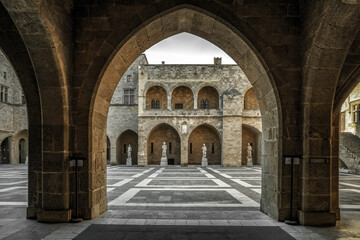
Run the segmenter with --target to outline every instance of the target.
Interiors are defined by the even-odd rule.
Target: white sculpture
[[[202,147],[202,159],[201,163],[202,167],[208,166],[208,159],[206,158],[207,148],[205,144],[205,142]]]
[[[162,155],[160,163],[161,166],[167,166],[168,164],[167,151],[167,147],[166,142],[163,142],[162,149]]]
[[[246,156],[247,160],[247,166],[253,166],[252,155],[252,147],[250,143],[248,143],[247,150],[247,158]]]
[[[203,144],[202,149],[202,158],[206,158],[207,148],[205,144]]]
[[[126,164],[127,166],[131,166],[132,164],[132,160],[131,156],[132,148],[130,144],[129,143],[127,150],[127,157]]]
[[[127,151],[128,149],[127,153],[127,157],[130,158],[131,158],[131,156],[132,148],[130,144],[129,143],[128,147]]]

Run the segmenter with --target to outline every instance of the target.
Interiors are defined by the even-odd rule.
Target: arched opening
[[[247,157],[247,152],[248,144],[250,144],[252,148],[252,156],[251,154],[252,159],[252,163],[255,165],[260,165],[261,163],[261,132],[257,129],[248,125],[243,124],[242,127],[242,165],[246,165],[248,164]]]
[[[0,163],[3,164],[10,164],[10,150],[9,137],[7,137],[1,142],[0,149]]]
[[[117,164],[125,165],[128,157],[128,148],[130,144],[131,146],[131,151],[132,165],[137,165],[138,163],[137,157],[138,155],[138,134],[135,132],[131,130],[127,130],[120,134],[118,138],[117,143]]]
[[[209,86],[204,86],[206,87],[201,88],[199,92],[198,93],[198,109],[219,109],[219,94],[217,90],[213,87]]]
[[[174,9],[170,12],[146,23],[146,27],[151,25],[151,29],[160,29],[153,35],[149,36],[145,27],[136,32],[125,42],[118,46],[103,68],[92,96],[89,121],[91,139],[96,139],[102,131],[107,114],[103,109],[110,104],[110,97],[108,97],[109,87],[113,85],[114,75],[121,77],[134,60],[146,49],[161,40],[182,32],[189,32],[208,40],[227,52],[241,68],[253,86],[260,104],[261,115],[263,119],[263,132],[273,133],[264,135],[262,144],[264,149],[269,149],[270,151],[262,154],[262,158],[266,158],[268,164],[262,167],[267,177],[262,180],[262,191],[261,210],[276,219],[283,219],[286,215],[286,209],[289,207],[277,201],[279,200],[270,196],[282,195],[280,176],[282,167],[282,157],[281,153],[282,139],[281,125],[282,121],[280,103],[271,74],[265,62],[257,51],[243,35],[223,22],[217,21],[215,16],[202,10],[190,9],[185,5],[178,9]],[[194,96],[190,88],[182,86],[184,91],[179,92],[178,108],[193,109]],[[153,152],[156,148],[160,156],[149,156],[151,151],[151,142],[148,138],[152,133],[148,137],[140,136],[148,141],[144,156],[148,158],[147,163],[160,163],[161,146],[156,147],[153,141]],[[91,161],[95,161],[97,152],[101,152],[98,146],[90,141],[91,148],[89,152]],[[199,25],[198,19],[202,19],[202,23],[212,25],[204,32],[204,25]],[[176,110],[174,98],[176,95],[172,94],[171,108]],[[163,19],[172,26],[163,29],[162,23]],[[144,39],[139,46],[137,39]],[[93,207],[97,204],[103,205],[105,204],[92,202]],[[91,174],[98,176],[101,173],[95,172]],[[94,193],[101,187],[93,188]],[[110,89],[115,91],[115,86]],[[188,96],[183,96],[185,91]],[[182,103],[185,99],[187,104]],[[183,20],[186,15],[186,21]],[[84,92],[84,96],[88,94]]]
[[[19,163],[26,163],[27,158],[28,154],[28,146],[26,140],[23,138],[21,138],[19,142]]]
[[[191,133],[189,137],[188,144],[188,161],[189,165],[201,165],[202,153],[202,147],[204,143],[208,151],[207,152],[208,165],[221,165],[221,146],[219,134],[215,128],[211,126],[206,124],[202,124],[194,129]]]
[[[159,165],[162,155],[162,146],[164,142],[167,146],[167,151],[168,165],[180,165],[180,137],[176,129],[168,124],[163,123],[156,126],[152,129],[148,135],[147,140],[147,158],[148,164],[152,164]]]
[[[167,107],[167,95],[166,91],[163,87],[159,86],[153,86],[149,88],[146,93],[146,109],[166,109]]]
[[[180,109],[193,109],[194,107],[194,98],[192,90],[189,87],[185,86],[178,86],[180,87],[176,87],[172,92],[171,101],[171,106],[173,110]]]
[[[360,167],[359,163],[360,159],[360,83],[353,88],[353,89],[342,104],[339,114],[340,127],[339,128],[340,133],[339,136],[339,154],[340,172],[354,174],[360,174]]]
[[[244,98],[244,109],[247,110],[260,110],[258,100],[255,93],[253,88],[251,88],[245,93]]]

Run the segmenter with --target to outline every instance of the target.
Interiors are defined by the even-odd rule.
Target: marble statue
[[[162,155],[160,163],[161,166],[167,166],[168,164],[167,151],[167,147],[166,142],[163,142],[162,149]]]
[[[202,149],[202,157],[205,158],[206,158],[207,148],[205,144],[203,144]]]
[[[130,144],[128,146],[127,153],[127,157],[130,158],[131,158],[131,156],[132,148]]]
[[[247,158],[246,156],[247,160],[247,166],[253,166],[252,155],[252,147],[250,143],[248,143],[247,150]]]
[[[132,148],[130,144],[129,143],[127,150],[127,157],[126,164],[127,166],[131,166],[132,164],[132,160],[131,156]]]
[[[206,158],[207,148],[205,144],[205,142],[202,147],[202,155],[201,166],[203,167],[208,166],[208,159]]]

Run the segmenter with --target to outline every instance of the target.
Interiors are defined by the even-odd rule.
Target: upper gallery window
[[[353,112],[353,122],[356,123],[360,122],[360,104],[356,104],[358,105],[354,105]]]
[[[124,90],[124,104],[128,105],[135,104],[135,99],[134,90]]]
[[[127,75],[127,82],[131,82],[131,75]]]
[[[151,102],[151,108],[154,109],[160,109],[160,103],[159,99],[155,100],[154,98]]]
[[[183,109],[183,104],[181,103],[175,103],[175,109]]]
[[[1,85],[0,88],[0,101],[6,103],[8,102],[8,87],[7,87],[3,85]]]
[[[203,109],[209,109],[209,100],[207,99],[201,99],[200,108]]]

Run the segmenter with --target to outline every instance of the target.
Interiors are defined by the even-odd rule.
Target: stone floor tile
[[[230,226],[229,222],[226,220],[210,220],[213,226]]]
[[[176,221],[175,225],[186,225],[186,220],[184,219],[176,219]]]

